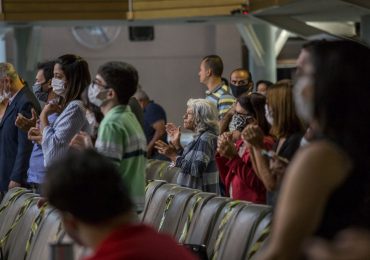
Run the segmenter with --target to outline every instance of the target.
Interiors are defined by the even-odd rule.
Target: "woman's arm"
[[[278,201],[272,229],[271,239],[268,247],[262,253],[258,259],[297,259],[300,254],[302,245],[305,239],[315,231],[319,224],[328,199],[332,192],[347,178],[351,166],[348,158],[333,145],[323,141],[312,144],[298,153],[288,169],[286,174]]]
[[[70,142],[75,135],[80,132],[86,121],[85,112],[82,103],[71,102],[65,109],[55,122],[53,126],[50,126],[47,117],[40,117],[41,122],[42,126],[42,148],[44,155],[44,160],[46,166],[52,161],[64,155],[67,150],[68,150]]]

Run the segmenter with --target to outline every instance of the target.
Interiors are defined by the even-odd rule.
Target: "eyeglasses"
[[[109,88],[108,85],[104,85],[96,80],[93,80],[92,83],[93,87],[95,85],[99,87],[100,88],[104,88],[105,89]]]

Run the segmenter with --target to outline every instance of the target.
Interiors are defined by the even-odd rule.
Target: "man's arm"
[[[155,131],[153,138],[150,141],[148,145],[148,157],[151,157],[154,147],[154,145],[156,141],[161,139],[165,134],[166,132],[165,125],[165,121],[163,120],[158,120],[151,125],[152,127]]]

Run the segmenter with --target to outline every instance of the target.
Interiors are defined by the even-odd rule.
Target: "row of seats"
[[[166,233],[174,237],[180,244],[205,245],[209,259],[247,259],[252,248],[256,247],[260,238],[265,236],[271,221],[271,208],[263,205],[258,205],[243,201],[235,201],[225,197],[220,197],[215,194],[187,188],[161,180],[149,181],[146,190],[146,204],[141,216],[142,221],[152,226],[160,232]],[[50,254],[48,245],[54,243],[72,243],[71,239],[66,235],[61,223],[60,217],[54,209],[46,204],[39,209],[37,205],[39,196],[24,188],[14,188],[7,193],[0,204],[0,260],[6,259],[13,260],[43,260],[49,259]],[[151,161],[153,168],[148,167],[146,172],[155,172],[160,177],[166,177],[170,181],[174,181],[170,174],[177,172],[177,168],[169,168],[166,162]],[[81,256],[86,255],[86,249],[73,244],[75,259],[81,259]]]
[[[207,250],[208,259],[247,259],[251,250],[259,243],[260,238],[265,236],[271,221],[271,209],[269,206],[253,204],[245,201],[237,201],[224,197],[220,197],[215,194],[187,188],[159,180],[152,181],[147,185],[145,210],[142,214],[142,221],[154,227],[160,232],[166,233],[174,237],[179,243],[201,245],[205,245]]]
[[[39,200],[39,196],[31,191],[23,188],[14,188],[7,193],[1,202],[0,207],[0,260],[45,260],[50,259],[49,244],[62,243],[72,243],[72,240],[65,234],[61,223],[59,214],[51,207],[45,204],[40,208],[36,205]],[[74,244],[72,244],[74,252],[75,259],[79,259],[84,254],[85,249]]]

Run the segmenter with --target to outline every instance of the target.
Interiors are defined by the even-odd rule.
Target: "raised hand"
[[[38,144],[41,144],[42,140],[42,134],[39,128],[35,127],[31,127],[28,132],[28,138],[29,140],[34,142]]]
[[[220,155],[229,159],[231,159],[235,157],[238,153],[236,148],[232,140],[232,137],[231,133],[227,132],[218,137],[217,147],[217,151]]]
[[[242,132],[242,138],[252,146],[263,148],[263,140],[264,134],[260,127],[257,125],[251,124],[253,125],[247,125]]]
[[[20,113],[18,113],[15,123],[16,126],[22,130],[26,132],[28,132],[29,131],[31,127],[35,127],[36,125],[37,119],[38,117],[36,112],[32,107],[31,111],[32,115],[30,119],[27,118]]]
[[[159,140],[155,142],[155,146],[154,146],[158,151],[160,154],[164,155],[169,158],[173,161],[175,161],[177,155],[175,146],[171,144],[168,144],[162,141],[163,140]]]
[[[171,143],[178,149],[182,146],[180,145],[181,131],[181,127],[179,127],[172,123],[167,123],[165,127],[166,127],[166,131],[169,137]]]

